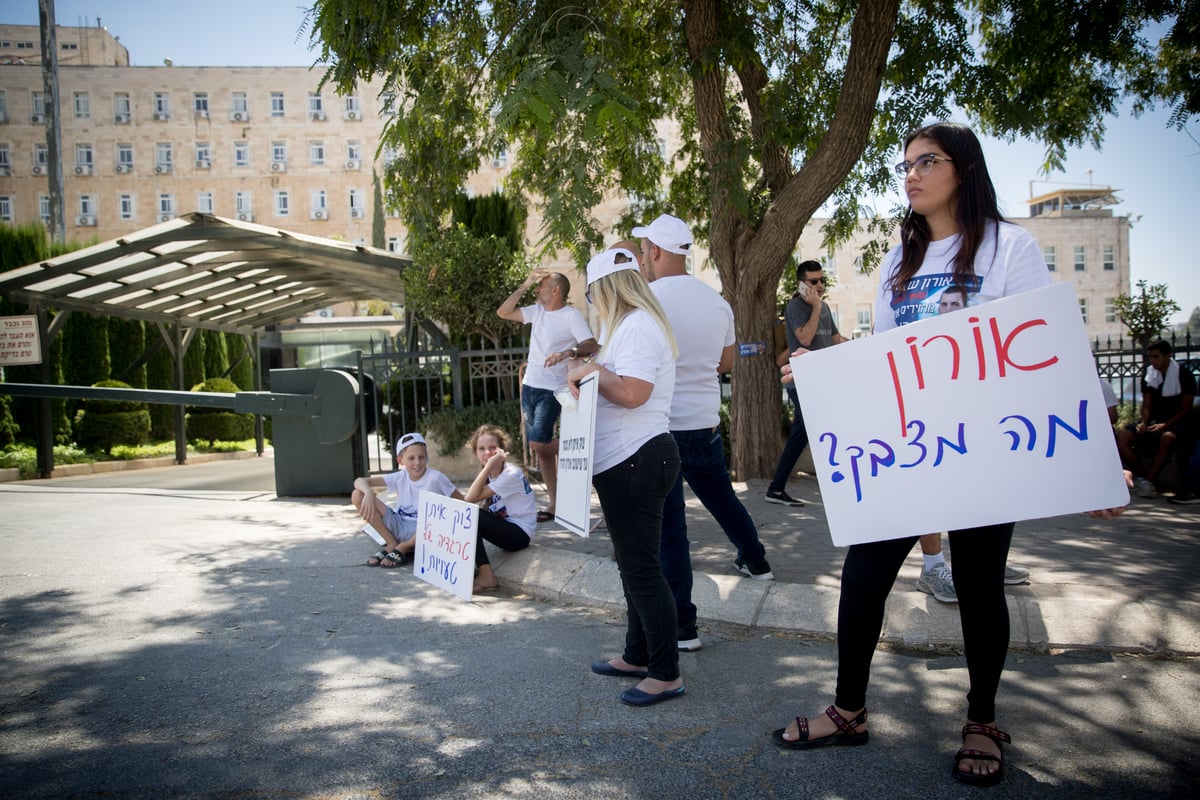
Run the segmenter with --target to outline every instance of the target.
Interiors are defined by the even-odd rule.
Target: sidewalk
[[[1018,523],[1009,561],[1031,569],[1030,583],[1008,587],[1012,648],[1038,650],[1092,648],[1101,650],[1180,655],[1200,655],[1200,508],[1170,505],[1165,498],[1133,499],[1123,516],[1107,521],[1074,515]],[[792,480],[787,491],[806,505],[797,509],[765,502],[766,481],[733,484],[757,525],[775,576],[773,582],[753,581],[732,569],[736,552],[713,519],[688,491],[688,521],[695,581],[693,596],[701,622],[712,621],[831,637],[835,635],[841,564],[845,551],[832,545],[815,477]],[[582,539],[551,523],[540,525],[532,548],[515,554],[499,553],[492,561],[501,580],[521,585],[524,590],[558,601],[589,604],[623,604],[617,572],[603,524],[590,539]],[[942,603],[915,589],[922,560],[915,546],[890,596],[882,640],[911,647],[961,646],[961,633],[956,605]],[[942,538],[951,565],[954,556]]]
[[[1080,649],[1177,655],[1200,655],[1200,509],[1170,505],[1164,498],[1134,498],[1124,515],[1109,522],[1076,515],[1018,523],[1009,561],[1031,569],[1031,583],[1008,587],[1013,649]],[[773,582],[754,581],[733,571],[734,550],[707,512],[688,493],[688,520],[702,639],[705,623],[728,624],[828,638],[835,636],[842,550],[831,545],[815,478],[794,479],[787,490],[807,505],[795,508],[765,503],[765,480],[734,484],[758,527],[776,578]],[[23,490],[119,492],[118,496],[88,500],[90,512],[134,513],[139,497],[157,493],[197,495],[224,490],[274,503],[254,504],[227,523],[232,538],[250,540],[262,531],[259,509],[269,516],[271,505],[312,506],[311,516],[349,534],[355,527],[355,515],[349,504],[334,498],[273,498],[273,458],[261,458],[0,484],[0,501],[10,518]],[[533,595],[566,604],[624,607],[618,575],[603,524],[586,540],[550,523],[540,525],[532,547],[518,553],[496,553],[491,560],[506,591]],[[915,546],[890,597],[882,640],[911,647],[954,647],[962,645],[957,609],[915,589],[921,562]],[[37,524],[52,527],[76,524],[80,509],[73,503],[61,503],[62,519],[39,519]]]

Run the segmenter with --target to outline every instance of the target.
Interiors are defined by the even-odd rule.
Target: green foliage
[[[224,408],[205,406],[188,406],[186,425],[187,437],[189,441],[208,441],[210,448],[217,440],[226,441],[235,441],[247,439],[254,435],[254,415],[247,413],[237,413]],[[226,378],[212,377],[191,388],[195,392],[228,393],[238,393],[239,387]]]
[[[220,409],[203,409],[208,413],[195,413],[200,409],[195,409],[187,415],[186,422],[187,437],[189,441],[205,441],[212,447],[218,441],[238,441],[251,438],[254,434],[254,418],[252,414],[242,414]]]
[[[455,456],[467,442],[471,434],[483,424],[498,425],[510,435],[513,452],[520,452],[523,447],[520,437],[521,413],[519,400],[512,400],[469,407],[459,411],[451,408],[426,415],[422,418],[420,428],[435,437],[441,444],[440,456]]]
[[[205,368],[205,337],[198,331],[193,337],[184,355],[184,386],[193,386],[203,381],[206,377]]]
[[[159,346],[147,363],[147,387],[155,389],[176,389],[174,373],[174,364],[168,348],[161,341],[161,336],[155,329],[152,335]],[[150,407],[151,423],[151,435],[156,439],[172,439],[174,428],[175,406],[163,404],[154,404]]]
[[[386,248],[386,238],[385,205],[383,197],[382,183],[377,172],[373,168],[372,172],[373,192],[372,227],[372,236],[371,243],[373,247],[381,249]]]
[[[89,386],[110,377],[110,362],[107,318],[74,311],[70,316],[61,330],[65,358],[63,366],[65,379],[68,385]]]
[[[13,416],[12,409],[12,398],[7,395],[0,395],[0,448],[7,447],[15,443],[16,439],[21,429]]]
[[[30,479],[38,476],[37,452],[33,446],[16,445],[5,448],[0,454],[0,468],[15,468],[19,470],[20,479]],[[73,444],[61,444],[53,446],[53,460],[55,465],[82,463],[89,463],[95,460],[93,455],[78,447]]]
[[[249,391],[254,389],[254,360],[249,350],[253,344],[240,334],[230,332],[224,334],[231,365],[229,378],[235,385],[244,390]]]
[[[148,410],[111,412],[105,413],[83,410],[79,414],[75,429],[78,444],[89,449],[105,451],[118,444],[127,444],[136,445],[148,441],[150,432],[150,418]]]
[[[404,271],[406,308],[445,325],[452,333],[460,335],[480,334],[497,343],[504,332],[513,330],[513,324],[498,317],[495,311],[528,273],[529,267],[515,254],[510,251],[505,241],[494,236],[478,237],[461,225],[457,225],[429,240],[420,241],[414,245],[414,264]]]
[[[147,387],[147,371],[145,363],[133,370],[129,368],[143,355],[146,345],[146,334],[145,323],[141,320],[116,317],[108,317],[109,354],[113,374],[134,387],[143,388]]]
[[[225,333],[217,331],[204,330],[200,334],[204,341],[204,371],[205,377],[225,377],[230,365],[229,353]]]
[[[1179,305],[1168,297],[1166,284],[1158,284],[1148,287],[1146,280],[1139,280],[1136,285],[1138,292],[1133,295],[1122,294],[1115,299],[1114,306],[1118,319],[1128,328],[1133,339],[1142,350],[1161,336],[1171,315],[1180,310]]]
[[[91,412],[100,414],[146,410],[148,404],[130,400],[114,400],[86,399],[79,402],[83,412]],[[101,388],[115,388],[126,389],[133,388],[126,382],[115,380],[103,380],[92,385]]]
[[[456,197],[452,207],[452,224],[461,225],[477,237],[493,236],[501,240],[511,253],[522,253],[524,246],[525,208],[499,191],[486,196],[470,197],[462,193]]]

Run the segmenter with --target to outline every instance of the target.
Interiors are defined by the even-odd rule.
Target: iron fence
[[[1134,405],[1135,413],[1141,406],[1141,382],[1146,369],[1145,351],[1130,339],[1109,337],[1104,340],[1097,338],[1091,346],[1100,377],[1109,382],[1121,403]],[[1192,339],[1189,330],[1180,335],[1172,333],[1163,338],[1171,345],[1173,352],[1172,357],[1183,368],[1190,369],[1194,375],[1200,376],[1200,343]]]
[[[377,352],[360,353],[358,368],[370,388],[365,392],[366,414],[377,429],[376,435],[363,444],[373,469],[389,470],[395,467],[390,446],[404,432],[423,429],[421,421],[430,414],[519,398],[521,369],[528,352],[528,345],[522,338],[514,336],[503,340],[497,348],[490,342],[476,340],[467,342],[470,349],[450,348],[419,351],[397,351],[384,348]]]

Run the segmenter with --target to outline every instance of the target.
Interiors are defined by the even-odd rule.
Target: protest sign
[[[422,490],[419,499],[418,521],[414,557],[414,575],[467,601],[471,601],[474,578],[474,562],[480,509],[476,505]]]
[[[584,538],[588,537],[591,527],[591,484],[594,455],[595,424],[598,393],[598,378],[595,372],[580,380],[580,395],[574,403],[570,402],[573,398],[565,398],[560,423],[557,487],[555,502],[555,517],[557,522],[570,531]]]
[[[1096,369],[1071,283],[1056,284],[790,359],[833,542],[844,545],[1120,506],[1129,500]]]
[[[36,315],[13,316],[0,317],[0,366],[8,366],[41,363],[40,334]]]

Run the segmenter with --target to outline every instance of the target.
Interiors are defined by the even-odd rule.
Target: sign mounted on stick
[[[0,367],[5,366],[33,364],[41,364],[40,333],[36,314],[0,317]]]
[[[833,541],[844,545],[1120,506],[1129,499],[1095,365],[1071,283],[1060,283],[790,359]]]

